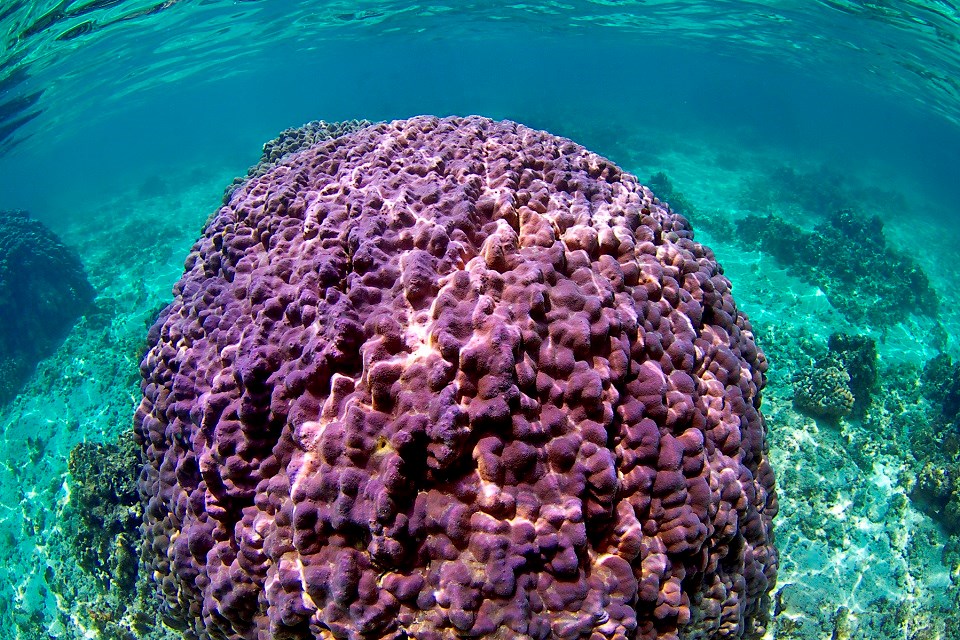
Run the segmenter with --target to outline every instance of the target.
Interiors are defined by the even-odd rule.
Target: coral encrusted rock
[[[794,381],[794,405],[800,411],[814,417],[835,421],[850,414],[853,410],[856,402],[855,396],[850,387],[851,378],[840,361],[830,354],[810,368],[804,369],[797,374]]]
[[[870,405],[874,394],[878,387],[878,358],[875,340],[868,336],[833,333],[828,340],[829,355],[834,357],[842,366],[849,378],[849,389],[854,397],[853,413],[862,417]]]
[[[47,227],[24,211],[0,211],[0,403],[8,401],[16,394],[32,373],[37,363],[54,352],[76,321],[91,308],[95,294],[78,257]]]
[[[133,590],[137,574],[136,540],[141,516],[141,506],[137,496],[136,483],[139,466],[139,450],[131,431],[126,431],[120,437],[117,444],[83,442],[76,445],[69,455],[68,467],[70,472],[71,504],[70,514],[76,517],[77,523],[74,547],[82,567],[96,577],[106,591],[112,587],[119,591],[128,593]]]
[[[828,340],[828,353],[813,364],[799,371],[794,378],[794,404],[797,409],[813,417],[835,422],[851,414],[860,419],[864,418],[868,409],[877,386],[877,354],[875,341],[871,337],[833,333]]]
[[[235,191],[247,181],[263,175],[288,155],[297,152],[324,141],[340,137],[371,125],[369,120],[350,120],[338,122],[328,122],[320,120],[306,123],[298,127],[285,129],[276,137],[263,145],[262,154],[257,164],[251,167],[245,177],[237,177],[224,193],[223,203],[227,204]]]
[[[274,638],[756,638],[763,634],[778,561],[770,527],[778,507],[759,405],[767,365],[711,251],[694,241],[687,221],[665,208],[636,178],[573,142],[516,124],[485,119],[419,117],[375,126],[305,149],[246,185],[213,217],[188,259],[173,301],[151,331],[152,344],[142,363],[143,398],[134,420],[146,460],[139,484],[145,504],[145,556],[171,621],[179,621],[189,638]]]

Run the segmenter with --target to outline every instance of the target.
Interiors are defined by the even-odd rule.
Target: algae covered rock
[[[949,355],[941,354],[930,360],[925,366],[922,377],[924,395],[931,404],[930,418],[921,434],[923,444],[915,454],[920,459],[911,496],[930,516],[938,521],[953,535],[960,535],[960,414],[960,364],[954,363]]]
[[[851,384],[859,403],[869,404],[872,395],[877,388],[878,378],[876,341],[868,336],[835,333],[830,336],[828,343],[829,351],[837,356],[843,363],[851,379]]]
[[[874,339],[868,336],[834,333],[829,337],[828,344],[829,354],[839,363],[849,378],[848,387],[854,398],[853,413],[860,418],[865,414],[878,387],[878,361],[876,343]]]
[[[64,245],[50,229],[24,211],[0,211],[0,403],[10,400],[32,373],[37,363],[54,352],[75,322],[91,307],[95,293],[88,281],[82,264],[74,252]]]
[[[63,518],[53,539],[53,544],[63,543],[64,551],[73,555],[75,562],[63,562],[49,566],[45,581],[56,594],[83,612],[75,618],[81,620],[86,635],[94,634],[103,640],[172,640],[183,637],[174,634],[160,622],[158,598],[149,587],[146,575],[140,571],[142,507],[136,488],[141,465],[139,449],[131,429],[119,435],[116,443],[79,442],[71,451],[68,461],[69,475],[67,485],[69,499],[61,513]]]
[[[859,418],[864,418],[878,384],[877,353],[875,340],[867,336],[833,333],[828,340],[828,352],[811,365],[800,370],[794,377],[794,404],[797,409],[809,415],[835,421],[852,413]]]
[[[940,407],[940,420],[945,423],[957,423],[960,412],[960,364],[954,364],[949,354],[939,354],[928,362],[924,368],[922,379],[924,396]]]
[[[778,509],[760,405],[767,364],[712,252],[695,241],[687,220],[666,208],[633,176],[569,140],[512,123],[478,118],[419,117],[365,128],[296,152],[241,186],[211,220],[188,258],[172,304],[160,315],[141,366],[143,397],[134,420],[145,463],[139,486],[145,505],[145,561],[168,618],[199,638],[595,638],[761,637],[778,564],[771,524]]]
[[[68,464],[71,479],[70,483],[72,512],[78,517],[80,524],[76,531],[75,546],[82,568],[96,576],[105,589],[114,588],[130,592],[136,579],[139,554],[139,526],[142,519],[142,510],[136,488],[140,465],[139,449],[132,433],[128,431],[121,435],[117,444],[80,443],[71,451]]]

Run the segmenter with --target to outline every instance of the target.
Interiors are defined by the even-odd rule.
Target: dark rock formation
[[[75,253],[65,246],[53,232],[23,211],[0,211],[0,403],[8,401],[16,394],[32,373],[38,361],[54,352],[76,321],[91,307],[95,293],[88,281],[83,266]]]

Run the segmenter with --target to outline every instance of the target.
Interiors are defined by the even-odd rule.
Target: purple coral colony
[[[512,123],[478,118],[419,117],[371,127],[311,146],[245,183],[215,215],[191,253],[172,302],[152,330],[136,427],[146,457],[140,487],[145,502],[146,558],[168,619],[192,639],[440,638],[756,638],[764,633],[777,564],[771,525],[778,507],[759,406],[766,363],[711,251],[693,240],[690,226],[627,172],[568,140]]]

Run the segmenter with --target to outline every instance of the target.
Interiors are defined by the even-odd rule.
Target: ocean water
[[[960,7],[950,1],[739,1],[579,0],[534,3],[456,2],[447,3],[139,0],[50,1],[0,0],[0,211],[27,210],[78,256],[95,291],[94,304],[66,328],[0,409],[0,638],[185,638],[162,624],[137,569],[139,504],[133,484],[140,462],[128,436],[141,395],[139,365],[151,323],[169,301],[190,249],[232,181],[257,162],[264,142],[310,120],[393,120],[421,114],[483,116],[514,121],[574,140],[634,174],[690,220],[698,240],[713,249],[770,363],[762,407],[781,509],[774,523],[780,564],[766,637],[788,639],[956,639],[960,632],[960,248]],[[17,265],[0,261],[7,288]],[[1,302],[4,315],[17,313],[17,305]]]

